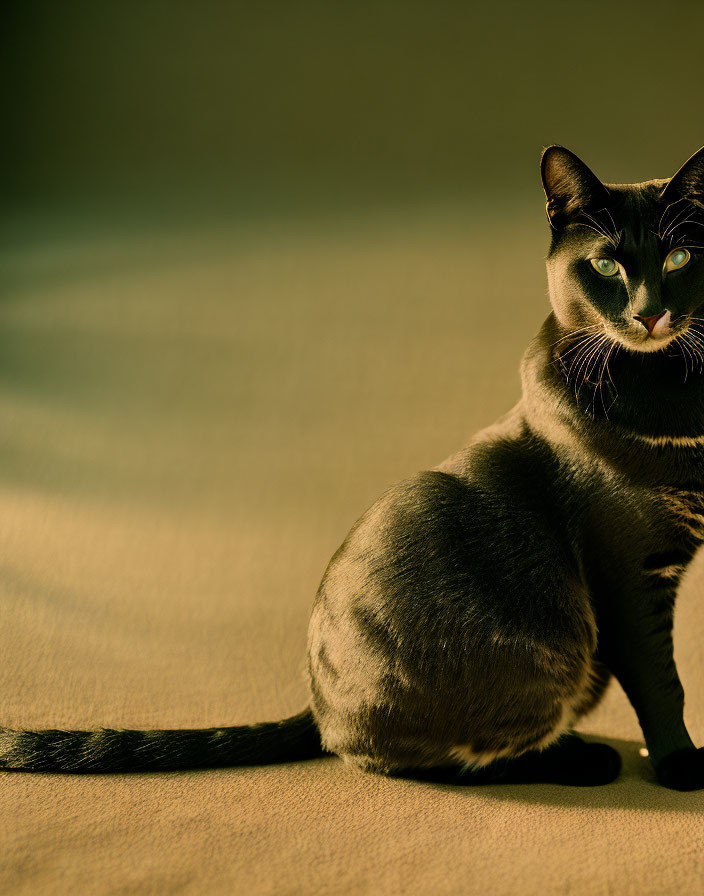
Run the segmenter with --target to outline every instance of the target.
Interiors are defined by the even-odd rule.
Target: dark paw
[[[659,783],[666,787],[680,791],[690,791],[704,788],[704,748],[686,748],[671,753],[658,763],[655,770]]]
[[[574,786],[594,786],[612,783],[620,774],[622,763],[619,752],[605,743],[582,742],[579,746],[566,751],[562,756],[556,756],[553,771],[553,780],[557,783],[568,784]]]
[[[596,786],[611,783],[619,776],[622,764],[620,754],[613,748],[603,743],[583,741],[580,737],[574,734],[565,735],[558,741],[540,753],[527,753],[512,762],[511,774],[514,779],[526,781],[545,782],[573,786]]]

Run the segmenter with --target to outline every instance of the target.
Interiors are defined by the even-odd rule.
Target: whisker
[[[680,199],[675,202],[668,204],[663,211],[658,224],[658,229],[657,234],[659,238],[664,241],[666,230],[663,233],[663,227],[665,218],[667,217],[671,209],[686,200]]]
[[[690,350],[680,338],[684,334],[680,334],[680,336],[675,338],[675,342],[679,348],[685,365],[685,369],[684,382],[686,383],[688,377],[689,371],[687,360],[688,356],[692,361],[692,374],[694,371],[694,358]]]
[[[687,362],[685,354],[678,336],[673,339],[673,344],[679,351],[685,366],[685,370],[684,383],[687,379]]]
[[[557,340],[550,345],[553,347],[562,342],[575,337],[576,334],[595,329],[600,328],[602,325],[597,323],[582,327],[568,333]]]
[[[573,345],[558,354],[558,360],[562,361],[566,357],[574,352],[580,353],[582,349],[586,348],[594,339],[598,338],[599,333],[593,333],[582,338]]]
[[[704,227],[704,223],[694,218],[688,218],[679,222],[671,229],[675,229],[679,227],[684,226],[688,224],[692,224],[696,226]]]
[[[575,398],[578,399],[579,393],[585,384],[590,373],[591,369],[590,365],[592,359],[600,350],[607,338],[604,334],[598,337],[595,343],[591,345],[589,349],[585,351],[582,361],[577,369],[575,377]],[[579,382],[579,378],[583,371],[581,382]]]
[[[598,213],[606,212],[609,216],[614,231],[612,234],[606,225],[595,217],[583,210],[579,216],[587,219],[592,224],[581,224],[590,228],[605,238],[608,242],[612,244],[615,249],[618,247],[621,237],[616,228],[615,223],[608,209],[601,209]]]
[[[692,335],[684,331],[681,335],[683,345],[686,343],[693,354],[693,357],[698,361],[700,374],[704,369],[704,356],[701,345],[692,339]],[[692,371],[694,374],[694,365]]]
[[[700,373],[704,373],[704,338],[702,335],[691,331],[684,331],[691,346],[698,352],[700,362]]]
[[[678,226],[682,216],[688,214],[691,210],[690,203],[685,199],[680,199],[677,203],[673,203],[668,206],[665,211],[667,212],[672,206],[684,201],[684,205],[674,216],[663,233],[661,239],[664,241],[675,227]]]
[[[609,345],[609,341],[606,335],[601,344],[598,346],[595,358],[585,377],[585,382],[591,382],[591,373],[597,369],[602,358],[606,358]],[[590,406],[592,410],[592,417],[594,418],[596,414],[596,402],[597,396],[601,394],[601,380],[603,376],[603,363],[597,379],[594,385],[594,389],[591,402],[587,407],[588,411]]]
[[[621,238],[621,234],[618,229],[616,225],[615,221],[609,209],[604,207],[603,211],[608,215],[614,234],[616,237],[616,245],[620,244]]]
[[[566,373],[566,378],[568,382],[574,368],[596,342],[598,342],[601,338],[600,334],[594,334],[581,340],[579,344],[566,352],[561,356],[560,360],[568,354],[578,348],[577,352],[573,358]]]
[[[704,349],[704,335],[694,330],[690,327],[682,333],[685,335],[698,347],[700,351]]]
[[[611,375],[609,364],[611,356],[615,353],[617,354],[620,348],[617,342],[614,340],[606,356],[605,362],[605,366],[609,389],[613,394],[612,400],[608,408],[604,408],[603,395],[602,391],[602,405],[606,417],[608,420],[609,412],[618,398],[618,391]]]
[[[616,400],[618,395],[609,366],[609,360],[614,351],[618,351],[618,342],[604,332],[601,339],[592,350],[586,362],[582,381],[577,392],[588,382],[594,387],[591,399],[585,410],[595,418],[596,412],[597,399],[600,400],[604,416],[608,419],[609,412]],[[608,376],[607,385],[611,398],[608,409],[604,398],[604,376]],[[596,381],[592,380],[592,374],[598,370]]]
[[[581,221],[577,221],[576,224],[583,227],[590,229],[599,235],[605,238],[608,242],[612,243],[614,241],[604,231],[590,224]]]
[[[591,376],[593,372],[596,368],[602,351],[608,344],[608,338],[604,335],[601,341],[597,343],[597,344],[590,354],[585,370],[582,385],[589,383],[596,386],[596,383],[592,383]]]

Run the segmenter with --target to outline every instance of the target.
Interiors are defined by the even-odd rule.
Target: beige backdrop
[[[27,239],[4,248],[1,260],[9,289],[0,310],[0,666],[3,724],[19,726],[205,726],[268,720],[298,711],[307,701],[302,670],[309,607],[326,563],[356,517],[393,481],[439,461],[517,400],[520,353],[548,311],[542,258],[547,242],[540,204],[499,217],[484,209],[414,208],[405,214],[267,224],[243,232],[216,226],[196,231]],[[387,780],[353,772],[334,759],[260,769],[106,777],[0,775],[0,893],[286,893],[677,894],[697,892],[701,884],[704,793],[680,794],[657,787],[647,761],[639,757],[640,731],[622,692],[615,685],[586,729],[609,738],[625,756],[625,774],[612,786],[586,790],[547,786],[452,788]],[[704,742],[703,654],[699,594],[704,572],[700,563],[684,584],[677,625],[679,663],[687,690],[689,727]]]

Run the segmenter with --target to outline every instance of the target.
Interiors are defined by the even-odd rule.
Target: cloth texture
[[[19,235],[1,250],[6,289],[0,309],[0,659],[1,725],[20,727],[186,727],[237,724],[282,718],[306,706],[305,643],[310,606],[325,566],[353,523],[389,484],[438,463],[512,406],[520,394],[517,363],[547,313],[544,220],[538,203],[508,222],[485,211],[360,216],[349,221],[263,222],[248,228],[210,224],[186,234],[152,232]],[[81,893],[402,894],[566,894],[658,896],[700,892],[704,871],[704,793],[675,793],[656,785],[635,716],[619,686],[612,683],[602,704],[580,727],[617,747],[625,760],[622,776],[612,785],[594,788],[528,785],[455,788],[363,775],[333,758],[263,768],[110,776],[0,775],[0,892],[18,894]],[[704,744],[704,623],[700,609],[704,567],[698,558],[684,580],[675,620],[676,656],[687,695],[686,720],[697,744]]]

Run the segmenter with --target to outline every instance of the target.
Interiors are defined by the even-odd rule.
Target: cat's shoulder
[[[432,470],[477,483],[484,479],[490,480],[495,476],[501,478],[506,474],[517,473],[521,475],[532,468],[545,466],[551,462],[553,454],[546,442],[538,436],[527,423],[522,401],[494,424],[478,432],[464,448],[448,457]]]

